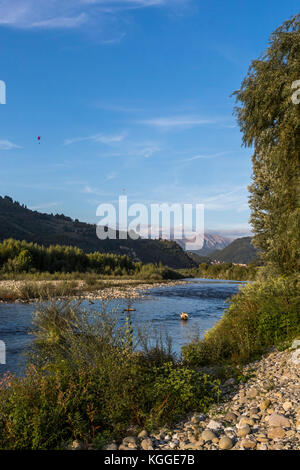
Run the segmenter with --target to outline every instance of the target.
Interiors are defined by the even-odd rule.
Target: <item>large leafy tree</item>
[[[253,181],[250,187],[251,222],[255,235],[252,243],[259,249],[266,264],[270,264],[280,273],[291,273],[300,271],[300,104],[296,104],[292,97],[295,92],[292,86],[300,88],[295,82],[300,80],[300,13],[278,28],[271,36],[267,50],[259,59],[253,61],[240,89],[235,92],[237,103],[235,110],[243,136],[244,146],[253,146],[254,152],[252,157],[253,167]]]

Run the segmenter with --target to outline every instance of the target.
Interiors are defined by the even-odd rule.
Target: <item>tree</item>
[[[299,272],[300,264],[300,104],[296,105],[292,100],[293,91],[292,87],[296,80],[300,80],[300,13],[284,23],[271,35],[266,52],[257,60],[253,61],[240,89],[234,93],[238,104],[235,111],[243,137],[243,145],[254,147],[252,184],[249,188],[250,192],[251,223],[255,234],[253,241],[254,246],[260,249],[263,260],[274,267],[278,273]]]

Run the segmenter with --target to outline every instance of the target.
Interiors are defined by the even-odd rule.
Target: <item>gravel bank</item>
[[[179,423],[172,429],[163,429],[152,435],[143,430],[139,435],[128,436],[120,443],[112,443],[106,448],[112,450],[140,449],[149,450],[231,450],[300,450],[300,341],[294,343],[294,350],[290,349],[283,352],[274,351],[258,361],[247,365],[244,369],[243,373],[251,378],[245,383],[236,384],[234,379],[227,380],[223,387],[223,403],[212,408],[209,414],[195,413],[184,421]]]

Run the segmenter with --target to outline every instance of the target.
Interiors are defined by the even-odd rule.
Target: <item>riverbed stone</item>
[[[285,436],[285,432],[283,428],[281,427],[273,427],[269,429],[268,434],[268,438],[271,439],[283,439]]]
[[[220,404],[215,404],[199,422],[196,417],[201,413],[192,413],[168,431],[164,430],[156,431],[155,435],[160,439],[152,439],[152,446],[154,450],[223,450],[231,448],[235,450],[300,450],[300,396],[299,392],[300,374],[300,368],[290,361],[291,350],[279,351],[275,350],[256,361],[243,367],[243,374],[250,377],[246,382],[237,384],[235,392],[224,392]],[[257,396],[252,390],[258,391]],[[139,438],[138,443],[144,440]],[[143,448],[139,443],[138,447]],[[164,439],[159,438],[164,435]],[[128,450],[128,445],[124,446]]]
[[[243,426],[238,429],[237,434],[238,437],[244,437],[248,435],[249,433],[250,435],[251,430],[250,426],[248,424],[244,424]]]
[[[142,440],[141,445],[142,449],[145,450],[153,450],[153,444],[151,439],[150,438],[146,438]]]
[[[140,439],[143,439],[147,437],[148,437],[148,432],[146,430],[142,430],[138,435],[139,440]]]
[[[202,440],[206,441],[204,442],[213,441],[216,437],[216,436],[211,430],[207,429],[203,431],[201,435]]]
[[[217,431],[223,428],[223,425],[221,423],[217,421],[212,419],[212,421],[211,419],[207,425],[207,428],[213,431]]]
[[[290,427],[290,420],[283,415],[278,413],[273,412],[269,417],[268,424],[273,427]]]
[[[233,446],[233,441],[229,438],[226,436],[222,436],[219,442],[219,449],[222,450],[230,450]]]

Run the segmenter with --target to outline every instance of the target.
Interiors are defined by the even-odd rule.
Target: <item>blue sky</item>
[[[7,194],[32,208],[45,212],[62,213],[89,222],[97,222],[96,209],[99,203],[117,201],[119,195],[125,193],[129,201],[149,204],[157,202],[205,204],[205,229],[225,234],[242,234],[248,232],[247,186],[251,176],[251,150],[241,148],[241,134],[232,115],[234,100],[229,95],[239,87],[251,61],[265,49],[270,33],[284,21],[299,11],[299,1],[217,0],[69,0],[1,0],[0,5],[0,79],[5,81],[7,88],[7,104],[0,106],[0,195]]]

